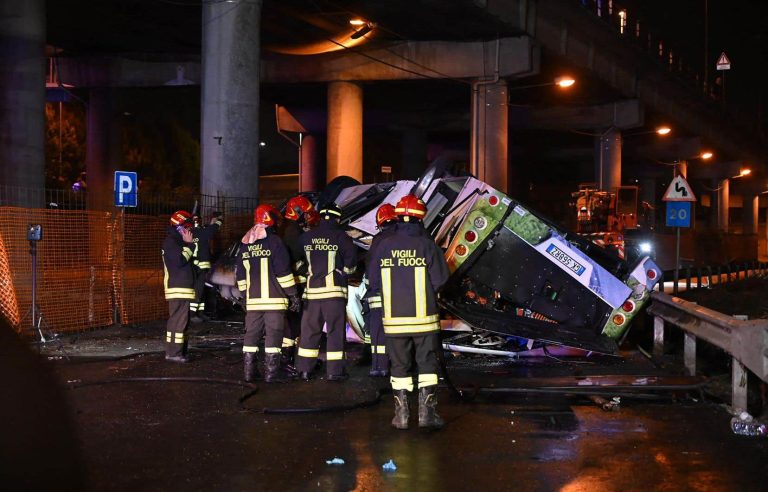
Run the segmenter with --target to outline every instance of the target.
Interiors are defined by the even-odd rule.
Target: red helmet
[[[282,217],[278,208],[270,204],[264,204],[264,206],[268,208],[268,213],[271,215],[273,220],[275,224],[279,223]]]
[[[254,211],[254,225],[262,225],[266,227],[274,226],[275,220],[272,214],[274,207],[266,204],[262,204],[257,207]]]
[[[192,216],[188,211],[180,210],[173,213],[170,218],[170,224],[173,226],[177,226],[181,225],[190,230],[193,227]]]
[[[313,227],[319,223],[320,219],[320,214],[314,209],[310,209],[305,214],[305,222],[308,227]]]
[[[389,222],[397,220],[397,215],[394,206],[388,203],[385,203],[379,207],[376,213],[376,223],[378,227],[380,227],[385,224]]]
[[[299,195],[289,199],[286,205],[285,216],[286,219],[294,221],[298,221],[304,213],[314,209],[312,203],[304,196]]]
[[[395,208],[396,214],[400,217],[410,217],[421,220],[425,217],[427,210],[425,203],[419,198],[411,194],[409,194],[402,197],[398,202]]]

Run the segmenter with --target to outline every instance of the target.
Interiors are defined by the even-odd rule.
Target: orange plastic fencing
[[[168,217],[75,210],[55,210],[0,207],[0,314],[21,333],[32,333],[31,307],[32,303],[32,258],[27,233],[29,224],[41,224],[44,236],[37,244],[37,305],[42,316],[42,327],[55,332],[73,332],[112,325],[116,320],[126,325],[167,318],[167,305],[164,297],[161,246],[167,233]],[[249,212],[225,216],[223,226],[211,245],[214,257],[243,235],[252,224],[252,216]]]

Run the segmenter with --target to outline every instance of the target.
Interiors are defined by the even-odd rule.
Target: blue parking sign
[[[668,201],[666,210],[666,225],[669,227],[690,227],[691,223],[691,202],[680,202]]]
[[[114,186],[115,206],[124,207],[137,207],[138,180],[136,172],[115,171]]]

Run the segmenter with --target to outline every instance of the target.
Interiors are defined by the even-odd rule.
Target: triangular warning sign
[[[716,63],[716,66],[717,70],[729,70],[730,68],[731,63],[725,52],[722,52],[719,57]]]
[[[696,198],[689,184],[682,175],[679,175],[673,179],[666,191],[662,199],[664,201],[691,202],[696,202]]]

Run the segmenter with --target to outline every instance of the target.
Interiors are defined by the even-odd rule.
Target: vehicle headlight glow
[[[640,243],[639,248],[642,253],[650,253],[652,250],[652,246],[650,242],[642,242],[644,243]]]

